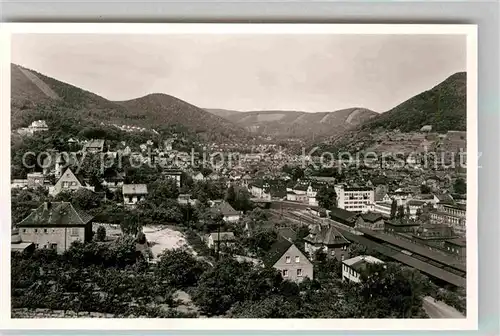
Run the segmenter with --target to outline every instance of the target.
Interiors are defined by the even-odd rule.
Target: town
[[[178,317],[216,316],[237,317],[425,317],[438,300],[453,306],[457,314],[465,313],[466,188],[464,167],[437,170],[411,166],[409,159],[401,166],[386,164],[366,165],[356,161],[341,161],[326,168],[317,164],[318,157],[303,158],[275,145],[261,145],[253,153],[242,153],[232,162],[220,144],[207,149],[219,159],[201,162],[201,157],[184,148],[186,140],[176,133],[161,141],[156,137],[134,146],[106,139],[69,138],[63,146],[69,152],[47,148],[24,178],[12,179],[13,312],[23,315],[32,309],[41,315],[109,317],[113,316]],[[400,299],[382,291],[375,301],[362,298],[368,282],[378,271],[419,276],[419,299],[401,304],[391,301]],[[33,121],[23,136],[34,138],[50,132],[46,120]],[[60,278],[60,267],[70,272],[72,278]],[[317,310],[331,300],[334,307]],[[456,137],[455,131],[442,137]],[[424,129],[428,139],[435,136]],[[406,288],[399,282],[397,290]]]

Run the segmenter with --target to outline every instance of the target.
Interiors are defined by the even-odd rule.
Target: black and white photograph
[[[440,327],[462,328],[477,321],[477,232],[476,26],[469,25],[400,25],[102,24],[20,24],[10,29],[2,69],[9,74],[2,89],[3,126],[10,130],[10,166],[10,190],[4,190],[2,213],[10,214],[10,227],[3,220],[6,243],[2,271],[10,298],[4,312],[16,326],[105,326],[144,326],[141,321],[168,319],[188,330],[198,323],[236,326],[252,319],[263,319],[244,325],[253,329],[282,320],[281,327],[322,320],[326,328],[358,328],[374,322],[387,329],[389,320],[403,328]]]

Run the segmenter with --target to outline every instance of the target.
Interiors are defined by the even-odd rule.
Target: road
[[[437,301],[433,298],[428,296],[423,299],[423,307],[426,312],[430,318],[465,318],[465,316],[454,308],[440,301]]]

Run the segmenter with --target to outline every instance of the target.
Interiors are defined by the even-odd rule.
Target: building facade
[[[122,191],[124,203],[125,206],[134,206],[140,201],[145,200],[148,194],[147,185],[145,184],[123,184]]]
[[[305,255],[290,241],[280,236],[278,240],[271,248],[268,257],[264,262],[268,266],[272,267],[280,271],[283,279],[292,281],[298,283],[302,282],[306,278],[313,279],[313,265]]]
[[[49,194],[52,196],[57,196],[60,192],[65,191],[75,191],[81,188],[87,189],[94,192],[94,187],[87,184],[82,178],[77,176],[71,169],[72,168],[67,168],[64,172],[59,178],[54,186],[49,187]]]
[[[372,256],[367,256],[361,255],[363,256],[357,256],[353,258],[346,260],[342,261],[342,277],[343,281],[348,281],[357,283],[361,282],[361,273],[366,269],[368,264],[379,264],[384,262]]]
[[[336,185],[335,189],[337,197],[337,208],[343,209],[354,212],[367,212],[369,205],[374,203],[374,189],[370,187],[348,187],[341,185]]]
[[[80,210],[75,209],[71,203],[67,202],[45,202],[36,209],[27,217],[17,225],[22,242],[29,242],[34,244],[36,248],[47,248],[56,250],[58,253],[62,253],[68,249],[74,241],[87,242],[91,240],[92,236],[92,219],[93,217]]]
[[[448,226],[452,227],[455,233],[461,236],[465,236],[466,232],[466,206],[461,204],[448,204],[438,203],[435,211],[430,212],[430,217],[431,223],[436,224],[444,224]]]
[[[349,258],[350,249],[349,247],[351,243],[332,225],[327,226],[325,225],[318,225],[313,227],[310,234],[304,238],[304,250],[312,257],[319,251],[324,252],[328,258],[336,258],[339,262]]]

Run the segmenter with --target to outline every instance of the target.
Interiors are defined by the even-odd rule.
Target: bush
[[[106,240],[106,228],[105,230],[104,226],[99,226],[96,233],[96,240],[100,242],[102,242]]]

